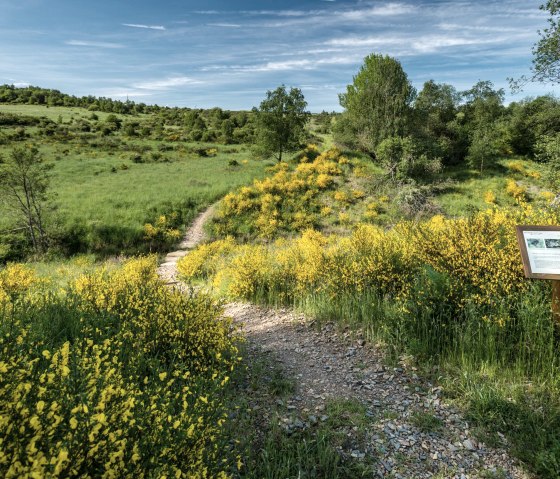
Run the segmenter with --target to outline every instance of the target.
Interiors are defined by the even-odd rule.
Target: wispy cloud
[[[477,36],[469,37],[439,34],[427,34],[411,36],[407,35],[387,37],[382,35],[378,36],[358,37],[345,37],[333,39],[326,42],[326,45],[338,47],[360,48],[363,47],[398,47],[400,54],[411,54],[415,52],[419,54],[433,53],[445,48],[468,46],[498,44],[513,40],[511,36],[507,35],[498,36],[494,35],[485,37]],[[519,35],[526,35],[523,31]]]
[[[120,90],[104,89],[99,91],[95,92],[96,95],[105,97],[116,98],[125,98],[146,97],[151,96],[154,94],[147,92],[132,90]]]
[[[169,77],[164,79],[142,82],[137,83],[133,85],[133,88],[144,90],[165,90],[190,84],[195,84],[200,83],[200,81],[184,76],[180,76],[176,77]]]
[[[249,65],[214,65],[202,68],[201,71],[223,71],[246,72],[271,72],[292,71],[313,70],[325,65],[336,65],[353,64],[360,60],[361,56],[348,55],[343,56],[316,59],[304,59],[281,61],[273,61],[259,64]]]
[[[77,40],[69,40],[65,42],[66,45],[75,46],[90,47],[105,48],[116,49],[120,48],[124,48],[124,45],[116,43],[108,42],[89,41]]]
[[[240,24],[230,23],[208,23],[205,25],[214,27],[231,28],[240,28],[241,26]]]
[[[162,31],[167,29],[163,26],[159,25],[154,25],[136,24],[124,23],[121,25],[128,27],[144,29],[158,30]]]
[[[372,17],[381,17],[392,16],[407,15],[413,13],[419,9],[416,6],[411,4],[397,3],[386,3],[388,4],[378,5],[373,7],[365,8],[351,9],[347,11],[343,10],[336,12],[336,16],[346,20],[365,20]]]

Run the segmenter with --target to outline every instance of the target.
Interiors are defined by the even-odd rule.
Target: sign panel
[[[560,226],[517,226],[517,237],[522,256],[525,274],[526,277],[531,278],[549,279],[560,280]]]

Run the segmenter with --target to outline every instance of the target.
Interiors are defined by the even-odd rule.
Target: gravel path
[[[165,280],[167,284],[174,285],[178,284],[177,277],[177,263],[179,259],[183,257],[198,244],[205,240],[204,224],[209,220],[214,213],[216,205],[212,205],[197,216],[187,231],[182,241],[179,245],[179,249],[175,251],[168,253],[164,260],[160,265],[158,269],[158,273],[161,278]]]
[[[284,405],[286,413],[279,422],[288,432],[309,427],[326,418],[324,414],[326,403],[330,400],[358,400],[367,407],[367,414],[372,420],[366,433],[366,441],[353,444],[351,427],[348,432],[349,440],[341,454],[377,464],[374,477],[411,478],[531,478],[504,450],[490,448],[475,439],[467,422],[460,413],[442,401],[439,388],[417,376],[412,367],[387,367],[381,352],[354,333],[341,331],[335,325],[329,324],[319,327],[312,321],[290,310],[277,310],[262,308],[246,303],[226,304],[225,314],[240,324],[248,342],[249,354],[266,356],[281,365],[286,376],[295,379],[296,389]],[[176,261],[204,238],[202,226],[214,211],[212,206],[197,218],[187,233],[180,250],[169,254],[159,271],[169,284],[176,284]],[[428,421],[429,427],[422,427],[422,421]]]

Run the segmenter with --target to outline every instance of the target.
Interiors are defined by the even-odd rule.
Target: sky
[[[0,0],[0,84],[31,85],[57,89],[69,94],[101,96],[161,105],[200,108],[249,109],[260,104],[267,92],[282,84],[301,89],[312,112],[339,110],[338,96],[352,81],[367,55],[377,53],[389,55],[399,60],[413,85],[418,89],[430,79],[466,90],[480,80],[491,80],[496,87],[506,89],[506,101],[555,92],[559,88],[552,85],[529,84],[520,96],[510,94],[507,79],[529,73],[532,46],[538,38],[537,31],[546,27],[546,15],[538,9],[541,0],[475,0],[471,1],[417,0],[390,1],[366,0],[251,0],[237,1],[215,0]]]

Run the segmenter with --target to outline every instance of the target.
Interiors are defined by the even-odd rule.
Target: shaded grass
[[[543,165],[532,161],[516,158],[503,158],[491,167],[486,169],[482,173],[478,170],[470,169],[462,165],[448,167],[440,174],[440,179],[449,179],[454,183],[447,190],[435,196],[435,203],[442,208],[447,215],[457,217],[469,215],[474,211],[481,211],[491,206],[484,202],[484,194],[489,191],[493,192],[496,197],[496,204],[503,206],[512,206],[516,204],[515,200],[505,192],[507,178],[512,178],[529,185],[533,185],[539,189],[544,185],[542,180],[527,177],[519,173],[512,172],[507,166],[513,161],[520,163],[529,171],[536,171],[546,176]]]

